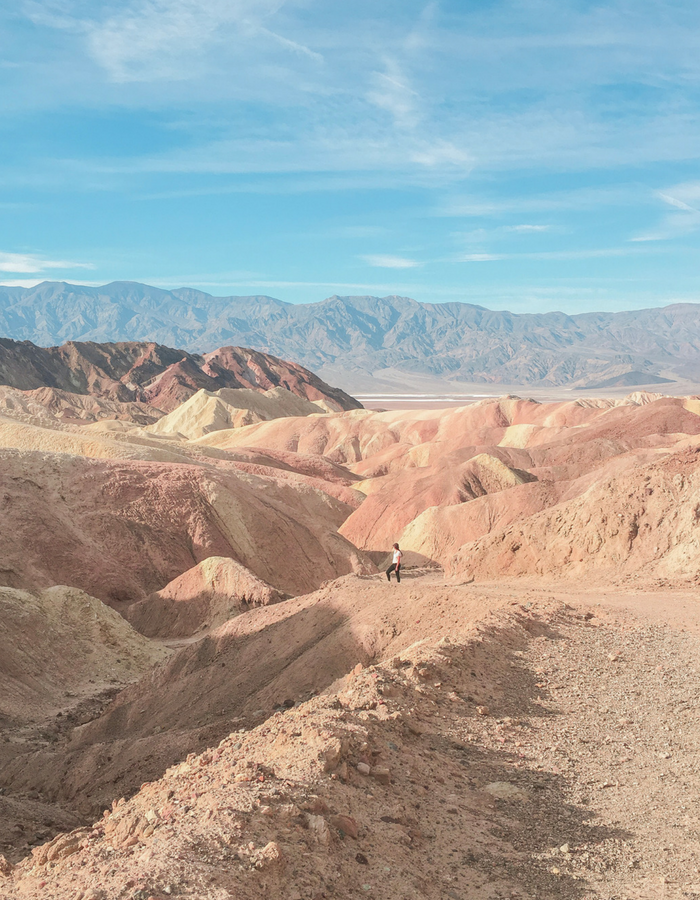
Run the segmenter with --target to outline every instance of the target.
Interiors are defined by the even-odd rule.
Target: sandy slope
[[[694,446],[647,465],[595,483],[580,496],[502,529],[497,528],[480,540],[464,545],[449,562],[448,568],[452,573],[474,577],[508,576],[525,574],[581,576],[607,580],[644,574],[652,574],[673,580],[697,577],[700,554],[700,470],[698,466],[700,446]]]
[[[203,630],[217,627],[251,607],[268,605],[284,599],[284,595],[262,580],[255,577],[252,572],[230,558],[212,556],[180,575],[161,590],[130,606],[124,612],[125,617],[140,633],[150,637],[173,638],[187,637]]]
[[[95,598],[73,588],[56,586],[36,594],[0,587],[0,672],[2,676],[2,691],[0,695],[0,719],[21,722],[40,721],[61,709],[75,693],[88,695],[136,680],[168,655],[166,651],[135,632],[120,615]]]
[[[157,422],[149,426],[147,430],[155,434],[177,435],[189,439],[199,438],[211,432],[253,424],[257,422],[292,416],[304,416],[334,411],[325,400],[310,401],[298,396],[283,388],[277,387],[263,393],[249,389],[223,389],[213,392],[202,389]]]

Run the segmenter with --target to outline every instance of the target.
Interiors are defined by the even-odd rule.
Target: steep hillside
[[[167,413],[200,390],[216,391],[222,388],[244,388],[262,392],[281,387],[304,399],[323,402],[329,410],[357,409],[360,404],[341,390],[332,387],[298,364],[241,347],[222,347],[202,357],[153,343],[98,343],[70,342],[58,347],[41,348],[28,341],[20,342],[0,338],[0,384],[28,391],[44,387],[123,402],[140,401]]]
[[[700,556],[700,440],[688,441],[690,447],[643,467],[633,466],[612,478],[600,478],[580,496],[503,527],[495,528],[481,539],[464,544],[446,565],[454,575],[484,578],[523,575],[567,576],[611,581],[644,575],[668,580],[697,579]]]
[[[267,297],[215,297],[189,288],[167,291],[132,282],[117,282],[100,287],[85,287],[61,283],[45,283],[29,289],[0,287],[0,335],[48,346],[63,341],[152,341],[171,346],[181,346],[193,353],[209,351],[224,344],[240,344],[300,362],[337,382],[340,372],[344,387],[352,389],[356,377],[388,370],[404,374],[408,383],[412,376],[431,375],[455,381],[538,385],[613,386],[662,384],[679,378],[700,382],[700,305],[686,304],[631,312],[570,315],[556,312],[541,314],[516,314],[464,303],[421,303],[405,297],[333,297],[318,303],[290,304]],[[196,385],[211,390],[231,384],[200,384]],[[191,370],[180,374],[187,381],[194,377]]]
[[[282,417],[311,415],[328,411],[328,401],[308,401],[283,388],[275,388],[264,393],[248,389],[222,389],[213,393],[202,389],[147,429],[154,434],[181,436],[187,438],[197,438],[214,431],[247,425]]]
[[[53,716],[74,698],[107,689],[112,691],[134,681],[168,656],[168,652],[134,631],[117,613],[98,600],[75,588],[52,587],[42,592],[32,593],[0,587],[0,671],[2,675],[2,691],[0,695],[0,721],[35,722]]]
[[[354,507],[322,490],[314,480],[298,475],[254,474],[229,466],[84,458],[77,454],[1,450],[0,543],[2,547],[1,583],[13,587],[34,589],[59,584],[73,585],[120,609],[153,593],[210,556],[231,557],[280,590],[294,595],[312,589],[325,580],[353,571],[371,570],[371,563],[336,531]]]

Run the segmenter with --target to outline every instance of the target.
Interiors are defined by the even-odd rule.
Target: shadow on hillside
[[[546,766],[525,762],[512,743],[497,746],[503,725],[526,722],[530,731],[538,728],[538,722],[559,716],[538,676],[520,655],[533,635],[559,641],[563,635],[543,622],[527,622],[531,636],[509,632],[504,646],[496,628],[471,644],[441,648],[442,657],[460,668],[464,694],[475,673],[481,674],[498,652],[497,676],[508,672],[498,696],[478,697],[488,700],[489,717],[479,716],[476,697],[468,695],[468,705],[445,701],[445,690],[428,688],[434,677],[440,677],[441,662],[435,662],[414,713],[428,723],[428,732],[417,735],[404,728],[390,744],[386,731],[374,745],[389,748],[374,755],[373,764],[388,766],[409,795],[415,823],[427,832],[416,858],[416,873],[420,881],[422,860],[427,858],[451,879],[452,889],[445,895],[432,880],[426,866],[424,888],[426,898],[447,896],[464,900],[488,884],[488,896],[539,897],[548,900],[582,900],[592,896],[601,873],[617,866],[623,873],[634,864],[626,844],[634,835],[621,827],[596,821],[596,813],[583,802],[573,802],[574,771],[564,756],[548,758]],[[366,718],[356,715],[351,723],[366,728]],[[471,738],[483,728],[487,738],[477,743]],[[400,754],[392,751],[403,743]]]
[[[185,758],[189,752],[200,752],[233,732],[258,726],[277,709],[294,705],[318,694],[360,662],[370,664],[372,651],[353,635],[345,614],[328,604],[317,603],[270,622],[270,611],[280,610],[284,605],[253,610],[235,618],[206,637],[177,651],[168,661],[119,693],[97,719],[62,734],[55,744],[16,755],[0,768],[0,786],[6,796],[33,796],[43,802],[57,804],[78,814],[87,823],[115,798],[132,795],[145,782],[159,779],[167,768]]]

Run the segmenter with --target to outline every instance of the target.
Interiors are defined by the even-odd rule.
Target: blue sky
[[[700,5],[694,0],[625,0],[606,2],[463,0],[334,3],[315,0],[19,0],[0,11],[0,282],[27,285],[50,279],[100,284],[125,278],[171,288],[190,284],[216,294],[268,294],[297,303],[339,294],[403,294],[424,301],[462,300],[514,311],[620,309],[700,300],[700,53]]]

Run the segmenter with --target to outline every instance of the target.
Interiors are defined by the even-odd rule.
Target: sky
[[[617,0],[594,3],[569,0],[355,0],[351,3],[304,0],[15,0],[0,11],[0,283],[29,286],[48,279],[93,284],[129,279],[168,288],[193,286],[217,295],[267,294],[291,302],[314,302],[335,294],[398,294],[426,302],[463,301],[517,312],[611,310],[700,301],[700,4],[695,0]]]

